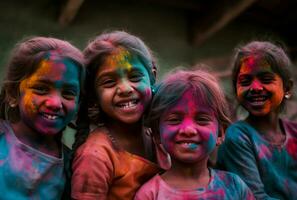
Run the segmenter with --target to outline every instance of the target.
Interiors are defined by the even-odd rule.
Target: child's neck
[[[196,163],[183,163],[172,160],[172,167],[167,171],[163,174],[161,175],[164,181],[169,185],[174,188],[179,189],[185,189],[189,190],[194,189],[205,187],[207,187],[210,181],[210,172],[207,166],[207,160],[209,159],[204,159]]]
[[[143,138],[143,134],[144,128],[142,124],[142,121],[132,124],[127,124],[118,122],[114,122],[110,120],[110,122],[105,124],[105,125],[114,139],[119,143],[122,148],[131,153],[134,154],[147,158],[145,151]]]
[[[285,140],[286,137],[284,132],[281,127],[279,121],[279,115],[277,114],[269,114],[271,115],[264,116],[260,116],[260,117],[249,115],[246,120],[246,122],[247,122],[257,130],[262,136],[265,139],[272,143],[278,144],[282,144]]]

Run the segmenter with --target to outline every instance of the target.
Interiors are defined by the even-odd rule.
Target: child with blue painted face
[[[151,101],[153,85],[155,81],[156,69],[155,63],[150,50],[139,38],[126,32],[120,31],[115,31],[102,34],[97,37],[86,46],[84,53],[86,58],[88,74],[87,81],[87,95],[82,104],[78,117],[77,123],[78,129],[74,145],[75,153],[72,167],[73,171],[72,182],[72,199],[133,199],[136,191],[144,182],[161,170],[156,163],[156,156],[150,135],[146,134],[146,130],[143,124],[143,117]]]
[[[219,199],[232,200],[254,199],[252,193],[241,179],[237,175],[230,173],[209,168],[208,165],[209,156],[219,142],[224,133],[224,131],[230,122],[228,106],[223,93],[218,84],[217,80],[209,73],[200,69],[191,71],[189,70],[178,70],[171,73],[158,85],[156,93],[153,98],[148,119],[157,140],[160,141],[165,149],[170,155],[172,164],[171,168],[164,173],[155,176],[140,188],[136,195],[135,200],[142,200],[155,199],[188,200],[197,199],[212,200]]]
[[[286,100],[290,98],[293,84],[289,70],[290,60],[282,48],[270,42],[264,41],[253,41],[237,49],[233,65],[233,84],[235,93],[239,104],[245,108],[248,112],[247,118],[236,122],[227,129],[225,141],[219,150],[218,165],[223,168],[239,175],[247,184],[251,189],[257,199],[297,199],[297,195],[296,191],[297,185],[297,124],[280,118],[280,113],[284,106]]]
[[[75,117],[78,107],[80,94],[85,74],[83,54],[68,42],[54,38],[40,37],[32,37],[17,44],[13,51],[8,64],[7,73],[2,86],[0,98],[1,106],[0,119],[0,179],[1,199],[45,199],[54,200],[61,199],[63,194],[70,184],[67,180],[65,147],[61,140],[62,132],[71,120]],[[68,196],[64,193],[64,199]]]

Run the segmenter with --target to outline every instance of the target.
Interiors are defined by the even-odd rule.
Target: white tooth
[[[119,105],[124,108],[128,108],[132,107],[136,105],[136,100],[132,101],[131,101],[121,104]]]

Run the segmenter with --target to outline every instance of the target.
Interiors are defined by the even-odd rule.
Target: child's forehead
[[[114,73],[119,73],[121,74],[133,71],[141,71],[145,73],[148,73],[147,69],[141,60],[136,55],[132,55],[129,51],[122,49],[121,49],[107,56],[104,61],[103,64],[98,67],[97,76],[98,77],[102,76],[102,75]]]
[[[210,105],[207,97],[206,98],[207,94],[203,94],[203,92],[199,90],[196,90],[192,88],[188,88],[177,101],[176,103],[171,106],[168,110],[180,110],[189,109],[189,108],[194,111],[208,111],[212,110]]]
[[[242,59],[240,69],[240,71],[238,72],[243,73],[253,71],[266,71],[273,72],[273,70],[270,63],[264,57],[250,56]]]
[[[76,81],[76,77],[78,78],[79,71],[77,67],[74,63],[67,59],[54,59],[56,60],[48,59],[45,59],[41,60],[35,72],[28,77],[27,80],[30,80],[30,82],[40,80],[50,80],[54,81],[61,80],[69,80]]]
[[[117,50],[112,52],[111,54],[107,56],[105,60],[104,65],[112,67],[121,68],[126,68],[127,70],[131,70],[132,68],[131,62],[135,59],[138,59],[130,53],[130,52],[123,48],[118,48]]]

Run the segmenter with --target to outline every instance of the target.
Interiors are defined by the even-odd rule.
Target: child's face
[[[195,163],[207,159],[212,150],[215,148],[216,142],[218,135],[218,122],[216,116],[209,106],[207,106],[199,101],[193,94],[192,90],[188,90],[183,95],[181,99],[177,103],[177,104],[168,109],[161,117],[160,122],[160,139],[165,148],[170,155],[172,160],[176,160],[180,162],[189,163]]]
[[[78,67],[68,60],[43,60],[40,64],[39,68],[29,77],[20,82],[20,97],[18,102],[19,106],[21,119],[20,123],[25,127],[32,131],[32,133],[37,134],[54,135],[60,132],[74,117],[77,111],[80,89],[79,74]]]
[[[95,85],[101,109],[110,117],[114,120],[129,124],[132,123],[138,122],[143,114],[152,97],[151,87],[149,73],[145,67],[137,57],[133,56],[127,51],[121,48],[119,51],[107,57],[105,61],[98,71]]]
[[[237,79],[237,98],[239,102],[251,115],[260,116],[264,116],[270,113],[274,112],[278,112],[279,108],[284,96],[284,89],[283,82],[280,76],[274,72],[269,64],[264,60],[255,60],[252,56],[242,63]]]

